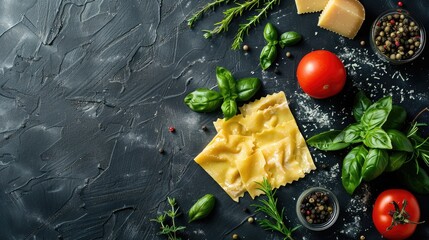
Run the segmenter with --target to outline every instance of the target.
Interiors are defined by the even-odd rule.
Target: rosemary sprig
[[[211,2],[210,2],[201,8],[196,12],[187,20],[188,24],[189,27],[192,28],[197,20],[199,20],[202,16],[202,15],[210,10],[212,10],[216,7],[223,3],[227,4],[231,1],[229,0],[215,0]]]
[[[205,34],[204,35],[205,38],[210,38],[214,35],[218,34],[224,31],[228,31],[228,29],[229,25],[234,18],[242,15],[244,11],[248,11],[251,10],[259,5],[261,1],[266,1],[264,0],[248,0],[247,2],[241,3],[235,2],[236,6],[228,9],[223,12],[224,16],[224,18],[220,21],[216,23],[215,24],[215,28],[211,30],[204,30]]]
[[[414,122],[408,132],[407,136],[411,141],[414,147],[414,150],[412,158],[416,161],[417,168],[418,170],[418,159],[421,159],[428,167],[429,165],[429,136],[428,138],[424,138],[420,136],[419,137],[418,131],[420,126],[427,126],[427,124],[420,123]]]
[[[173,198],[167,197],[167,199],[171,209],[163,212],[164,213],[160,215],[155,219],[150,219],[150,221],[153,221],[158,223],[161,225],[159,234],[162,235],[167,235],[168,239],[169,240],[181,240],[181,238],[177,237],[177,233],[183,230],[187,227],[181,226],[176,226],[176,221],[175,223],[176,218],[181,214],[177,211],[179,211],[179,207],[175,208],[177,204],[175,198]],[[170,226],[167,222],[166,224],[167,218],[168,216],[171,220],[171,224]]]
[[[259,224],[263,229],[268,230],[272,230],[280,232],[284,235],[284,240],[293,240],[292,233],[301,226],[297,226],[291,229],[286,227],[283,220],[284,218],[284,207],[280,213],[277,209],[277,200],[275,197],[276,190],[272,190],[272,186],[265,177],[262,183],[256,183],[261,187],[257,188],[262,191],[266,195],[267,199],[259,199],[259,204],[253,204],[252,206],[256,208],[255,212],[265,213],[270,219],[265,219],[257,220]]]
[[[231,49],[235,50],[239,49],[242,42],[243,42],[244,37],[245,33],[247,36],[251,27],[256,25],[260,21],[262,17],[266,17],[267,15],[268,10],[272,9],[275,3],[276,4],[280,4],[280,0],[269,0],[269,1],[265,3],[263,8],[257,9],[258,14],[255,15],[247,19],[249,21],[248,22],[244,24],[240,24],[237,33],[234,38]]]

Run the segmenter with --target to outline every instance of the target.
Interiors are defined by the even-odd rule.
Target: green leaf
[[[383,149],[380,149],[370,148],[364,162],[362,169],[362,178],[367,181],[370,181],[376,178],[383,173],[387,166],[389,159],[389,157],[387,151]]]
[[[388,135],[383,129],[379,128],[375,128],[368,131],[366,136],[363,142],[366,146],[371,148],[386,149],[392,149],[392,144],[390,139]]]
[[[405,134],[397,130],[393,129],[389,129],[385,131],[388,135],[391,141],[392,145],[392,149],[395,150],[403,151],[408,152],[414,152],[414,148],[412,144]]]
[[[364,138],[365,132],[365,130],[363,126],[359,123],[353,123],[355,124],[351,124],[342,131],[334,140],[334,142],[357,143],[362,142]]]
[[[405,183],[411,190],[420,194],[429,194],[429,176],[425,169],[421,167],[418,164],[417,167],[418,171],[416,173],[416,169],[412,162],[408,162],[399,170],[399,174],[401,181]]]
[[[403,164],[406,163],[408,157],[408,153],[407,152],[399,151],[391,151],[389,154],[389,161],[387,166],[386,167],[385,171],[390,172],[395,171],[402,167]]]
[[[360,184],[362,180],[361,171],[363,165],[368,152],[364,145],[359,145],[351,150],[346,156],[343,161],[342,171],[341,180],[342,178],[342,183],[345,189],[349,194],[353,194],[355,190]]]
[[[361,121],[363,125],[366,129],[372,129],[378,127],[380,127],[385,123],[392,108],[392,97],[388,96],[378,100],[378,101],[374,103],[366,110],[362,116]]]
[[[341,131],[337,130],[333,130],[321,133],[320,133],[308,139],[307,142],[310,146],[314,147],[320,150],[329,151],[333,151],[343,149],[349,146],[350,145],[349,143],[339,142],[335,142],[333,141]]]
[[[237,114],[237,105],[235,101],[231,99],[225,99],[221,107],[225,120],[227,120],[231,118]]]
[[[216,91],[205,88],[199,88],[192,92],[187,95],[184,99],[185,104],[191,109],[194,111],[199,112],[211,112],[216,110],[221,106],[223,99],[222,95]]]
[[[221,95],[225,98],[236,99],[237,97],[236,81],[234,79],[230,71],[222,67],[217,67],[216,70],[216,75],[218,86],[220,90]]]
[[[397,105],[393,105],[388,117],[386,121],[383,125],[383,128],[386,129],[400,129],[403,125],[406,119],[407,115],[406,110],[402,107]]]
[[[260,56],[260,64],[262,69],[265,70],[269,68],[275,60],[277,56],[277,49],[275,45],[269,44],[262,49]]]
[[[281,48],[287,47],[288,46],[292,46],[296,44],[301,41],[302,37],[301,34],[298,33],[294,31],[290,31],[286,32],[281,35],[279,43]]]
[[[261,81],[257,78],[243,78],[238,80],[236,86],[238,95],[237,100],[240,101],[246,101],[252,98],[260,88],[261,86]]]
[[[352,109],[353,115],[354,117],[357,122],[360,122],[364,112],[367,110],[372,103],[370,99],[367,97],[363,91],[359,91],[356,95],[354,99],[353,110]]]
[[[264,29],[263,35],[265,39],[268,43],[273,43],[278,41],[278,33],[275,27],[271,23],[267,23],[264,28]]]
[[[213,194],[207,194],[202,197],[196,201],[190,209],[188,215],[189,219],[189,223],[190,222],[201,219],[208,216],[214,208],[216,200]]]

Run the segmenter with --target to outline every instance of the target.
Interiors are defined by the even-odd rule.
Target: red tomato
[[[375,202],[372,214],[373,221],[376,228],[384,238],[392,240],[401,240],[410,237],[414,232],[420,217],[420,209],[417,201],[413,194],[408,191],[400,189],[391,189],[383,192],[378,196]],[[396,212],[401,215],[413,223],[407,223],[403,221],[398,221],[396,225],[391,223],[393,219],[392,215]],[[398,207],[395,209],[393,202],[397,203]],[[406,201],[406,205],[404,209],[403,205],[403,201]]]
[[[329,51],[325,50],[316,50],[305,55],[301,60],[297,68],[297,76],[298,82],[303,91],[312,97],[320,99],[330,97],[340,92],[344,87],[346,80],[346,71],[344,66],[340,59],[336,55]]]

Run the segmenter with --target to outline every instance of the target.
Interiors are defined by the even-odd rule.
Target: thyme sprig
[[[236,50],[240,48],[240,46],[244,39],[244,35],[248,35],[250,28],[257,25],[264,16],[266,19],[269,10],[272,9],[275,4],[279,4],[281,0],[271,0],[267,2],[266,2],[262,8],[255,10],[259,13],[247,19],[248,21],[247,23],[241,24],[240,23],[239,28],[234,38],[231,49]]]
[[[168,239],[169,240],[181,240],[181,238],[177,237],[177,233],[183,230],[187,227],[181,226],[176,226],[176,218],[180,215],[179,211],[179,207],[176,207],[177,204],[175,198],[173,198],[167,197],[167,200],[170,206],[170,210],[164,211],[162,215],[158,215],[156,219],[150,219],[150,221],[156,222],[160,224],[160,230],[162,230],[158,233],[161,235],[167,235]],[[170,226],[167,222],[167,218],[168,216],[171,220],[171,224]]]
[[[280,232],[284,236],[283,240],[293,240],[292,233],[300,227],[300,225],[293,228],[287,228],[283,220],[284,218],[284,208],[279,212],[277,208],[277,200],[275,197],[276,190],[272,190],[272,186],[265,177],[261,183],[256,183],[261,187],[257,188],[262,191],[266,195],[267,199],[260,199],[258,204],[251,205],[256,208],[255,212],[259,213],[258,212],[266,214],[269,218],[257,220],[259,224],[263,229],[268,230],[272,230]]]
[[[199,20],[202,16],[202,15],[210,10],[213,10],[218,6],[224,3],[227,4],[231,1],[229,0],[215,0],[213,1],[208,3],[204,6],[198,10],[187,20],[188,24],[189,27],[192,28],[197,20]]]

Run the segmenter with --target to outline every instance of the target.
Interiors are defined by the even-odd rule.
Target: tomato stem
[[[397,202],[393,201],[390,203],[394,205],[395,210],[390,211],[389,214],[392,218],[392,222],[390,226],[385,229],[388,231],[392,229],[393,227],[398,225],[399,224],[419,224],[424,223],[424,221],[420,222],[416,222],[409,220],[409,215],[406,211],[406,207],[408,203],[406,199],[404,199],[402,203],[402,208],[400,208]]]

